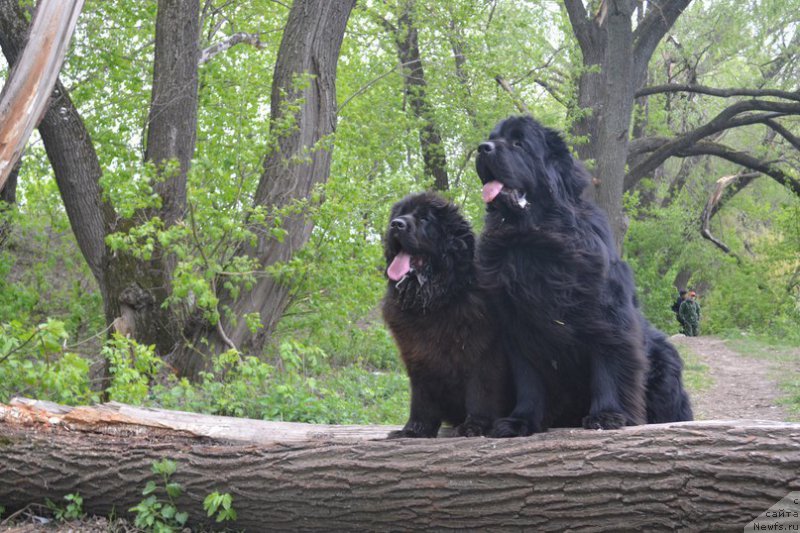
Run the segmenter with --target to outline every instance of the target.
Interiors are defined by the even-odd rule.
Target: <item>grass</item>
[[[690,350],[684,346],[676,346],[684,362],[684,373],[683,375],[684,383],[690,394],[704,391],[709,389],[714,384],[714,380],[709,371],[709,367],[701,362],[700,358]]]

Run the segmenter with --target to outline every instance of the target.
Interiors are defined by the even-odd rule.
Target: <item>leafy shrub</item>
[[[82,506],[83,500],[79,493],[71,493],[63,497],[66,503],[63,507],[47,499],[46,502],[47,507],[53,512],[54,516],[58,521],[75,520],[82,518],[84,514]]]
[[[402,374],[370,371],[358,365],[333,369],[324,360],[317,349],[304,348],[307,352],[302,355],[290,349],[288,343],[284,348],[283,361],[289,361],[288,367],[282,369],[251,356],[240,359],[236,352],[227,352],[214,358],[212,371],[203,373],[199,382],[194,385],[185,379],[171,378],[167,384],[154,386],[148,403],[168,408],[250,418],[336,424],[363,423],[401,423],[407,415],[408,395],[407,378]],[[309,352],[319,359],[313,362]]]
[[[172,475],[176,472],[177,466],[175,462],[167,459],[153,463],[151,470],[157,476],[158,482],[152,480],[148,481],[141,494],[147,497],[128,511],[136,513],[134,524],[140,528],[157,533],[169,533],[182,529],[188,520],[188,513],[178,511],[176,501],[183,491],[181,485],[171,480]]]
[[[60,320],[51,319],[34,327],[26,327],[16,320],[0,326],[0,401],[7,402],[12,396],[29,396],[71,405],[91,403],[98,400],[98,395],[91,390],[89,377],[90,365],[86,359],[68,350],[66,346],[67,334],[64,323]]]
[[[155,378],[162,365],[162,360],[155,355],[153,346],[143,346],[133,340],[115,333],[102,348],[101,353],[108,362],[111,378],[111,382],[107,392],[110,399],[126,403],[139,404],[146,400],[150,392],[150,384]]]

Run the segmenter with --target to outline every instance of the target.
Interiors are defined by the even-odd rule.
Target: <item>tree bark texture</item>
[[[36,8],[25,48],[19,53],[0,94],[0,190],[4,187],[5,181],[22,153],[30,135],[48,104],[51,92],[55,85],[79,15],[83,5],[83,0],[40,0]],[[3,8],[16,6],[0,5]]]
[[[647,66],[657,45],[691,0],[652,0],[647,3],[647,11],[634,31],[631,26],[634,8],[632,0],[608,0],[601,3],[597,13],[587,13],[583,0],[564,0],[564,4],[583,57],[583,68],[578,80],[578,107],[571,131],[572,135],[581,140],[577,147],[578,156],[583,160],[590,161],[594,181],[587,193],[608,215],[617,244],[620,249],[627,227],[622,207],[623,187],[628,150],[629,133],[635,93],[646,80]]]
[[[265,207],[271,213],[288,208],[298,201],[308,199],[314,186],[326,181],[330,172],[332,141],[337,115],[335,83],[337,61],[347,22],[356,0],[324,2],[313,0],[298,0],[293,3],[283,35],[274,72],[271,99],[271,120],[277,140],[268,152],[254,200],[255,205]],[[221,323],[221,328],[206,330],[198,334],[208,337],[212,350],[221,351],[229,348],[229,341],[242,351],[258,353],[273,332],[290,300],[290,287],[271,276],[264,276],[249,290],[234,298],[229,294],[221,295],[221,307],[230,309]],[[280,243],[266,228],[255,228],[259,236],[256,246],[244,246],[241,253],[257,259],[263,268],[289,260],[297,250],[307,243],[313,227],[311,221],[302,212],[284,214],[281,226],[287,233]],[[202,370],[205,361],[198,357],[196,349],[186,348],[176,353],[175,363],[186,369],[186,375],[193,375]],[[259,312],[263,327],[255,334],[250,331],[243,316]],[[219,331],[225,332],[227,340]]]
[[[186,207],[186,180],[191,160],[194,156],[197,125],[198,87],[198,69],[200,49],[200,0],[159,0],[156,27],[152,93],[148,125],[145,160],[154,163],[162,176],[153,186],[162,199],[160,214],[167,227],[183,217]],[[163,165],[169,161],[177,162],[180,167],[165,175]]]
[[[425,174],[434,178],[433,189],[440,191],[449,190],[449,182],[446,155],[441,133],[435,121],[432,109],[426,97],[427,82],[421,58],[418,31],[415,21],[416,6],[414,0],[406,0],[394,32],[403,74],[405,91],[415,117],[420,121],[419,136],[424,166]],[[456,56],[457,68],[460,72],[459,57]],[[463,65],[463,53],[460,57]]]
[[[269,422],[245,420],[267,437],[257,443],[210,438],[185,426],[180,431],[171,426],[169,413],[152,411],[150,420],[138,419],[123,407],[63,409],[19,403],[0,408],[0,500],[11,511],[46,498],[57,500],[69,493],[81,493],[87,513],[122,513],[143,499],[141,491],[152,476],[150,465],[164,457],[178,462],[173,480],[185,489],[177,507],[189,513],[193,526],[206,520],[201,500],[212,491],[230,492],[239,519],[229,527],[248,530],[412,530],[467,529],[472,530],[601,531],[734,530],[742,527],[791,491],[800,490],[800,425],[771,422],[709,421],[631,427],[618,431],[556,430],[526,438],[504,440],[454,438],[379,440],[391,427],[364,428],[363,437],[308,425],[306,440],[282,439]],[[193,415],[200,427],[205,416]]]
[[[160,207],[141,210],[130,220],[125,221],[118,230],[128,229],[159,216],[166,229],[184,218],[187,198],[187,176],[195,150],[198,106],[198,68],[200,49],[200,0],[159,0],[156,21],[153,78],[144,161],[154,164],[157,175],[152,187],[161,199]],[[171,353],[182,340],[181,334],[185,319],[163,304],[171,293],[175,260],[158,243],[150,259],[141,259],[123,250],[110,257],[107,281],[109,304],[116,312],[112,318],[127,333],[143,345],[155,345],[157,353],[164,355]],[[185,375],[184,368],[173,364],[178,375]]]

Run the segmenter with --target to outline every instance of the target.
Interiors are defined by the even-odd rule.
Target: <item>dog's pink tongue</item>
[[[387,270],[388,277],[393,281],[398,281],[409,272],[410,268],[411,256],[404,252],[400,252],[395,257]]]
[[[482,196],[485,203],[488,203],[494,200],[503,188],[503,184],[498,181],[490,181],[483,186],[482,192]]]

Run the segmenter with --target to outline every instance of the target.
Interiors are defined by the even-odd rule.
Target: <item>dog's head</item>
[[[417,300],[416,304],[429,305],[434,297],[442,291],[451,290],[473,272],[474,244],[474,235],[469,224],[455,205],[432,193],[422,193],[408,196],[395,204],[391,211],[390,219],[384,241],[387,266],[386,274],[391,289],[405,295],[408,301]]]
[[[543,126],[529,116],[513,116],[500,122],[494,129],[487,140],[479,145],[476,166],[478,174],[483,184],[483,198],[490,209],[498,209],[507,214],[519,214],[577,202],[588,181],[585,172],[573,159],[566,144],[559,133]]]

